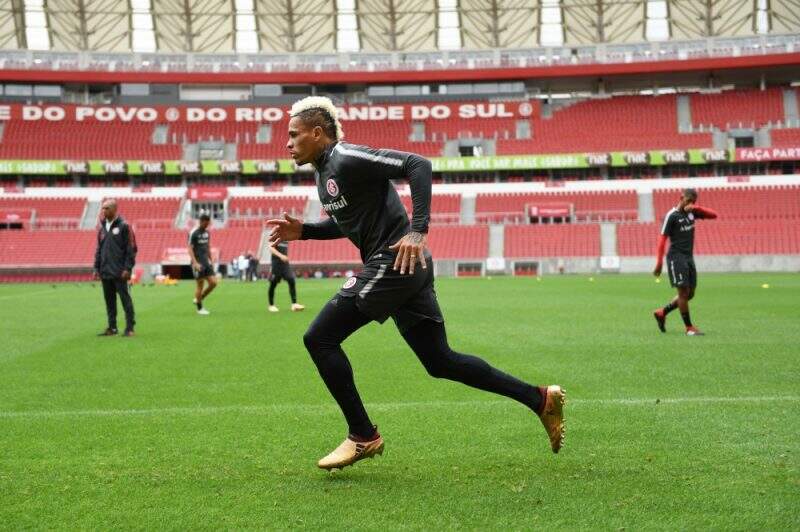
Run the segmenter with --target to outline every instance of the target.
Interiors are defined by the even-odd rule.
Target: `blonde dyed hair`
[[[343,128],[338,117],[338,112],[332,101],[328,97],[316,96],[309,96],[298,101],[293,104],[290,112],[290,117],[299,117],[306,123],[313,127],[320,126],[327,135],[337,140],[342,140],[344,136]]]

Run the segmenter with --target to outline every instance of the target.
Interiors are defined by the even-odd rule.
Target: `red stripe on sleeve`
[[[658,240],[657,251],[656,260],[657,258],[657,264],[661,265],[665,251],[666,247],[667,237],[666,235],[660,235]]]

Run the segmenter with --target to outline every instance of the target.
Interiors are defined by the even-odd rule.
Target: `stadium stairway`
[[[638,221],[643,222],[655,221],[655,214],[652,191],[638,191],[637,199],[638,203]]]
[[[303,219],[310,222],[316,222],[320,220],[322,210],[321,203],[317,195],[312,195],[312,196],[307,203],[306,206]]]
[[[800,120],[800,114],[798,111],[798,99],[796,91],[792,88],[784,89],[783,94],[784,122],[788,124],[797,124]]]
[[[692,131],[692,123],[691,108],[688,95],[677,95],[677,114],[678,132],[688,132]]]
[[[80,229],[94,229],[97,225],[101,206],[101,202],[96,200],[88,200],[80,223]]]
[[[602,257],[617,256],[617,224],[605,222],[600,224],[600,253]]]
[[[176,217],[175,226],[180,229],[185,228],[191,223],[191,207],[188,201],[184,197],[181,201]]]
[[[489,226],[489,243],[488,256],[491,258],[503,258],[504,254],[505,234],[504,225],[500,224],[493,224]]]
[[[461,198],[460,221],[461,224],[469,225],[475,223],[476,203],[476,195],[472,194],[468,194],[464,193]]]

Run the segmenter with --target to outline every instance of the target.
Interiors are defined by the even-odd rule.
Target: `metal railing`
[[[693,40],[568,46],[556,47],[544,46],[522,49],[501,49],[413,52],[305,54],[297,53],[240,53],[204,54],[195,53],[73,52],[64,51],[0,50],[0,69],[73,71],[200,72],[217,73],[338,72],[413,71],[454,69],[516,68],[542,66],[649,62],[663,60],[682,60],[704,58],[752,56],[800,51],[800,34],[772,34],[743,37],[721,37]]]

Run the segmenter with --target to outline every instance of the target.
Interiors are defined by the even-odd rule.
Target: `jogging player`
[[[210,258],[210,236],[208,230],[210,223],[210,215],[203,213],[199,218],[198,226],[190,232],[188,250],[190,255],[193,272],[196,282],[195,296],[193,302],[196,306],[198,315],[208,315],[209,311],[205,309],[203,303],[206,297],[215,289],[217,282],[215,274]],[[208,284],[204,290],[204,283]]]
[[[282,279],[287,282],[292,303],[291,308],[292,312],[305,310],[305,306],[297,303],[296,285],[294,273],[289,263],[287,242],[281,242],[270,246],[271,258],[271,270],[269,280],[268,298],[269,304],[268,310],[271,312],[278,312],[279,308],[274,303],[275,289]]]
[[[128,285],[135,263],[137,247],[134,231],[117,213],[117,205],[115,200],[109,199],[104,201],[101,208],[102,216],[98,232],[94,266],[94,277],[101,279],[106,307],[108,327],[98,336],[112,336],[118,334],[117,323],[117,303],[116,299],[118,295],[125,313],[126,326],[124,336],[134,336],[135,316],[134,309]]]
[[[336,110],[329,98],[309,97],[295,103],[290,113],[288,150],[297,164],[313,163],[319,197],[330,218],[318,223],[305,223],[288,215],[268,222],[274,226],[270,235],[270,244],[299,239],[324,239],[348,238],[359,250],[364,265],[361,273],[347,280],[337,294],[326,304],[305,333],[303,340],[323,380],[344,414],[350,432],[344,442],[317,463],[323,469],[341,468],[383,452],[384,441],[367,413],[354,383],[353,371],[341,345],[351,334],[371,321],[383,322],[392,317],[402,336],[431,376],[455,381],[512,398],[528,407],[539,416],[548,434],[552,451],[559,452],[564,436],[563,414],[564,392],[560,386],[539,387],[528,384],[494,368],[478,357],[454,352],[448,344],[444,322],[434,290],[433,263],[427,245],[432,183],[431,162],[415,154],[346,144]],[[390,179],[409,179],[413,206],[413,219],[411,223]]]
[[[653,274],[657,277],[661,276],[663,258],[667,239],[671,242],[667,256],[667,269],[672,287],[677,288],[677,296],[664,307],[654,311],[654,317],[661,332],[666,332],[665,325],[667,315],[678,307],[685,325],[685,334],[690,337],[704,334],[692,324],[689,309],[689,301],[694,297],[697,284],[697,273],[693,256],[695,221],[699,219],[713,219],[718,217],[713,210],[695,205],[698,195],[696,189],[688,188],[683,190],[678,205],[665,214],[657,249],[656,264]]]

